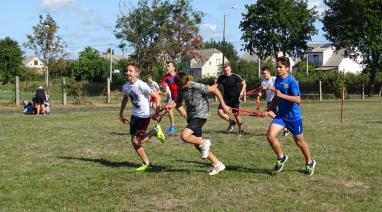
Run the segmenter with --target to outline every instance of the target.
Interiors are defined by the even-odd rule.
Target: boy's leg
[[[307,143],[304,139],[303,134],[299,135],[293,135],[294,140],[296,144],[301,150],[305,158],[306,162],[306,164],[310,164],[312,162],[311,153],[309,147]]]
[[[274,123],[271,123],[271,124],[269,127],[267,135],[267,139],[272,148],[278,157],[278,158],[282,158],[284,155],[283,150],[282,152],[281,146],[277,138],[277,134],[285,127]]]
[[[170,125],[171,124],[169,128],[166,132],[166,134],[170,136],[176,131],[175,122],[174,114],[173,109],[170,109],[168,112],[170,121]]]
[[[210,150],[210,152],[207,158],[213,165],[218,165],[220,163],[220,159],[219,161],[218,159]],[[200,145],[194,145],[194,146],[200,153],[201,149],[199,146]]]
[[[135,136],[131,136],[131,141],[134,147],[134,148],[138,155],[145,164],[148,165],[150,163],[148,157],[145,152],[142,146],[141,145],[139,140],[137,136],[133,135]]]
[[[181,116],[187,119],[187,113],[184,108],[183,106],[179,107],[177,109]]]

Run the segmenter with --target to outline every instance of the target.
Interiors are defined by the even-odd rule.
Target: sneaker
[[[233,130],[236,124],[236,122],[232,120],[231,119],[229,125],[227,129],[227,133],[231,133]]]
[[[160,142],[164,143],[166,138],[165,137],[165,136],[162,130],[160,125],[155,125],[157,126],[153,129],[156,131],[156,137]]]
[[[224,170],[225,170],[225,166],[221,161],[220,163],[214,166],[213,167],[213,168],[208,174],[211,176],[215,175],[219,173]]]
[[[201,158],[203,159],[206,159],[208,157],[210,150],[211,143],[209,139],[206,139],[204,142],[203,146],[200,147],[201,151],[200,150],[201,154]]]
[[[176,126],[171,126],[166,132],[167,135],[169,136],[173,135],[173,134],[176,130],[177,129]]]
[[[245,134],[244,131],[245,130],[239,130],[238,136],[243,136]]]
[[[305,168],[305,174],[309,176],[313,175],[314,174],[314,170],[316,165],[316,161],[314,159],[311,163],[306,165]]]
[[[149,164],[150,165],[142,164],[141,166],[136,169],[136,171],[143,171],[143,172],[149,169],[151,169],[151,165]]]
[[[280,159],[277,159],[276,164],[274,168],[274,172],[276,173],[281,172],[284,166],[284,165],[288,159],[288,157],[285,153],[284,156],[284,157]]]
[[[291,132],[287,129],[284,129],[283,132],[284,137],[288,136],[290,133]]]

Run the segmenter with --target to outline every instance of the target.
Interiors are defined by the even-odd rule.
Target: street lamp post
[[[223,72],[225,60],[224,53],[226,45],[225,44],[226,25],[226,15],[224,12],[224,18],[223,33],[223,41],[222,46],[223,44],[222,59],[222,70]]]

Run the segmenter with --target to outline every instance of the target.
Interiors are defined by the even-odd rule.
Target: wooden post
[[[382,87],[381,85],[379,92],[379,98],[381,98],[382,94]]]
[[[319,101],[322,101],[322,82],[323,81],[319,80]]]
[[[65,77],[63,77],[62,80],[62,104],[65,105],[67,104],[66,88],[66,86]]]
[[[364,101],[365,97],[365,93],[364,82],[362,85],[362,98]]]
[[[19,93],[20,95],[19,90],[19,78],[20,77],[16,76],[15,89],[15,104],[19,106],[20,104],[20,98]]]
[[[342,73],[342,92],[341,105],[341,109],[340,122],[342,126],[343,123],[343,110],[345,95],[345,79],[344,70]]]
[[[243,97],[244,102],[247,102],[247,95],[245,93]]]
[[[107,78],[107,104],[110,104],[111,99],[110,92],[110,78]]]

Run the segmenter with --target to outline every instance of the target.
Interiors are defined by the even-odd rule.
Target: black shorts
[[[150,118],[141,118],[133,116],[131,116],[130,123],[130,133],[132,136],[136,136],[142,138],[146,135],[145,134],[150,122]]]
[[[230,100],[224,99],[225,104],[228,106],[232,108],[240,108],[240,102],[239,98],[234,98],[236,99]],[[218,109],[223,109],[220,103]]]
[[[36,103],[39,104],[43,104],[45,102],[45,98],[41,97],[36,97]]]
[[[193,131],[193,135],[195,135],[197,137],[202,137],[202,128],[205,123],[206,123],[207,119],[200,118],[194,117],[196,118],[188,119],[187,121],[188,125],[185,127]]]
[[[271,111],[275,113],[276,114],[278,110],[277,107],[277,103],[274,104],[272,108],[269,107],[271,102],[267,102],[267,111]]]

